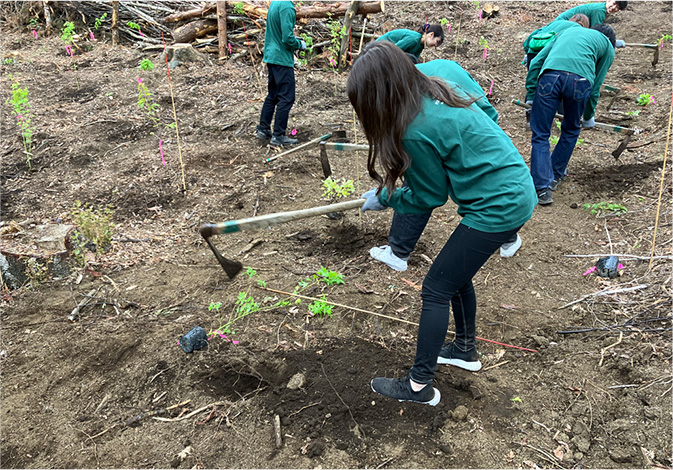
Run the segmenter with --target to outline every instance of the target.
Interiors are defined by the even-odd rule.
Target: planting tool
[[[620,143],[620,145],[611,154],[616,158],[618,158],[626,148],[631,138],[636,133],[635,129],[603,123],[595,122],[595,128],[618,133],[625,134],[625,136]],[[512,100],[512,103],[527,109],[531,109],[531,106],[519,100]],[[562,120],[564,116],[558,113],[554,116]]]
[[[658,63],[659,55],[659,46],[656,44],[649,44],[629,43],[625,43],[626,46],[633,47],[642,47],[650,49],[654,49],[653,59],[652,62],[652,66],[654,66]]]
[[[364,150],[368,150],[370,145],[354,144],[349,143],[329,142],[323,141],[319,143],[320,147],[320,159],[324,174],[326,179],[328,177],[332,174],[327,154],[327,149],[343,151]]]
[[[272,157],[266,159],[264,163],[268,163],[278,158],[295,152],[306,147],[321,141],[331,138],[333,134],[329,133],[314,139],[298,146],[290,149]]]
[[[366,200],[364,199],[358,199],[334,204],[293,211],[275,213],[254,217],[212,224],[203,224],[200,228],[200,233],[210,248],[227,275],[231,279],[235,277],[242,268],[242,264],[238,261],[230,260],[222,256],[212,242],[211,237],[214,235],[244,231],[258,230],[269,226],[301,219],[333,213],[362,207]]]

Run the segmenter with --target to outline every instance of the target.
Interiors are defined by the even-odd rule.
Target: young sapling
[[[647,93],[642,93],[644,94],[640,94],[637,100],[638,105],[646,107],[651,104],[656,104],[656,102],[653,96]]]
[[[10,79],[14,80],[11,87],[12,93],[12,98],[5,101],[13,107],[12,112],[16,117],[18,125],[21,131],[22,140],[24,147],[24,152],[26,156],[28,166],[32,171],[31,159],[33,143],[32,138],[34,131],[34,127],[32,124],[32,115],[30,110],[29,93],[28,88],[21,88],[18,82],[10,75]]]

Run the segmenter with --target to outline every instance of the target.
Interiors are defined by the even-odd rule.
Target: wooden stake
[[[176,108],[175,105],[170,73],[167,56],[166,46],[164,36],[162,31],[162,40],[163,44],[168,77],[170,91],[176,132],[176,136],[180,163],[181,167],[182,178],[183,186],[183,191],[186,191],[186,184],[184,166],[182,157],[181,152],[181,147],[180,142]]]
[[[650,259],[648,267],[649,271],[652,266],[652,261],[654,256],[656,236],[658,225],[663,191],[665,179],[666,164],[671,134],[671,121],[673,117],[673,96],[672,96],[669,114],[669,119],[667,127],[667,136],[664,157],[662,167],[660,187],[656,214]]]
[[[118,30],[119,22],[119,0],[113,0],[112,3],[112,23],[111,27],[112,33],[112,41],[113,47],[119,43],[119,28]]]
[[[217,4],[218,35],[218,40],[219,60],[223,60],[226,58],[227,46],[228,41],[227,38],[226,1],[218,1]]]

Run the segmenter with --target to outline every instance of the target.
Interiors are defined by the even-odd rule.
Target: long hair
[[[355,62],[347,81],[347,90],[348,96],[368,139],[369,149],[367,166],[369,174],[378,184],[379,192],[385,185],[390,195],[394,189],[396,181],[406,172],[412,160],[402,147],[402,140],[408,126],[420,111],[422,98],[427,95],[452,107],[468,108],[477,98],[463,99],[442,79],[426,77],[405,57],[405,53],[392,43],[385,41],[369,42]],[[376,172],[375,165],[378,156],[385,174],[383,177]]]

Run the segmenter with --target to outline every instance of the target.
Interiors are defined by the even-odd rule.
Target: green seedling
[[[335,271],[328,270],[328,269],[322,266],[320,268],[313,276],[318,282],[323,282],[327,284],[327,285],[344,284],[343,275]]]
[[[354,190],[354,185],[353,180],[343,180],[345,179],[333,180],[330,176],[324,180],[322,185],[324,190],[322,197],[328,197],[332,199],[340,198],[345,197],[351,194]]]
[[[107,13],[105,13],[100,17],[95,19],[94,24],[95,29],[98,30],[107,17]]]
[[[308,58],[313,52],[313,38],[309,35],[305,33],[301,33],[300,37],[303,39],[306,44],[306,51],[299,51],[298,55],[298,59],[303,67],[308,64]]]
[[[12,113],[16,116],[17,124],[21,131],[22,140],[29,169],[32,169],[31,160],[31,154],[33,145],[32,138],[34,131],[34,127],[32,124],[32,115],[30,110],[29,93],[28,88],[21,88],[18,82],[15,79],[11,87],[12,93],[12,97],[5,102],[12,106]],[[14,78],[10,74],[10,79]]]
[[[521,398],[517,396],[518,397],[516,397],[509,399],[513,402],[523,403],[522,399]]]
[[[66,44],[70,44],[73,40],[75,26],[73,22],[65,22],[63,27],[61,30],[61,35],[60,37]]]
[[[32,30],[36,30],[40,29],[40,26],[37,19],[35,18],[31,18],[29,21],[29,25]]]
[[[638,105],[646,107],[651,104],[656,104],[656,102],[653,96],[647,93],[644,93],[638,96],[637,103]]]
[[[440,21],[440,26],[445,27],[448,23],[448,19],[444,18],[441,18]]]
[[[626,115],[633,116],[637,116],[642,112],[639,110],[635,111],[630,111],[626,112]]]
[[[662,34],[662,37],[658,39],[659,50],[660,48],[661,50],[664,46],[665,41],[669,41],[673,40],[673,36],[669,34]]]
[[[152,96],[147,87],[139,77],[138,82],[138,97],[137,106],[143,110],[144,110],[148,118],[153,122],[155,127],[157,127],[162,123],[158,113],[161,106],[154,102]]]
[[[129,21],[128,23],[127,21],[127,27],[128,27],[135,30],[140,31],[140,27],[137,23]]]
[[[621,204],[604,202],[600,202],[595,204],[584,204],[583,208],[588,211],[593,215],[599,216],[604,214],[605,215],[614,215],[619,216],[623,214],[627,213],[627,208]]]
[[[102,209],[87,205],[83,205],[78,199],[71,210],[71,215],[81,234],[89,241],[95,245],[97,254],[101,254],[110,243],[113,235],[114,225],[112,221],[113,213],[112,207],[108,206]]]
[[[238,15],[242,15],[245,14],[244,5],[242,1],[241,1],[234,3],[233,13]]]
[[[140,70],[145,71],[151,71],[154,69],[154,65],[150,59],[142,59],[139,65]]]
[[[346,33],[346,26],[342,24],[340,20],[331,20],[327,23],[330,30],[331,40],[331,45],[327,48],[331,53],[329,60],[330,63],[335,69],[338,68],[338,58],[342,40],[343,37]]]
[[[326,302],[326,297],[323,293],[320,300],[316,300],[308,306],[309,312],[315,316],[322,317],[320,318],[327,316],[331,318],[333,305]]]
[[[479,40],[479,45],[484,49],[489,49],[487,38],[486,40],[482,35]]]

